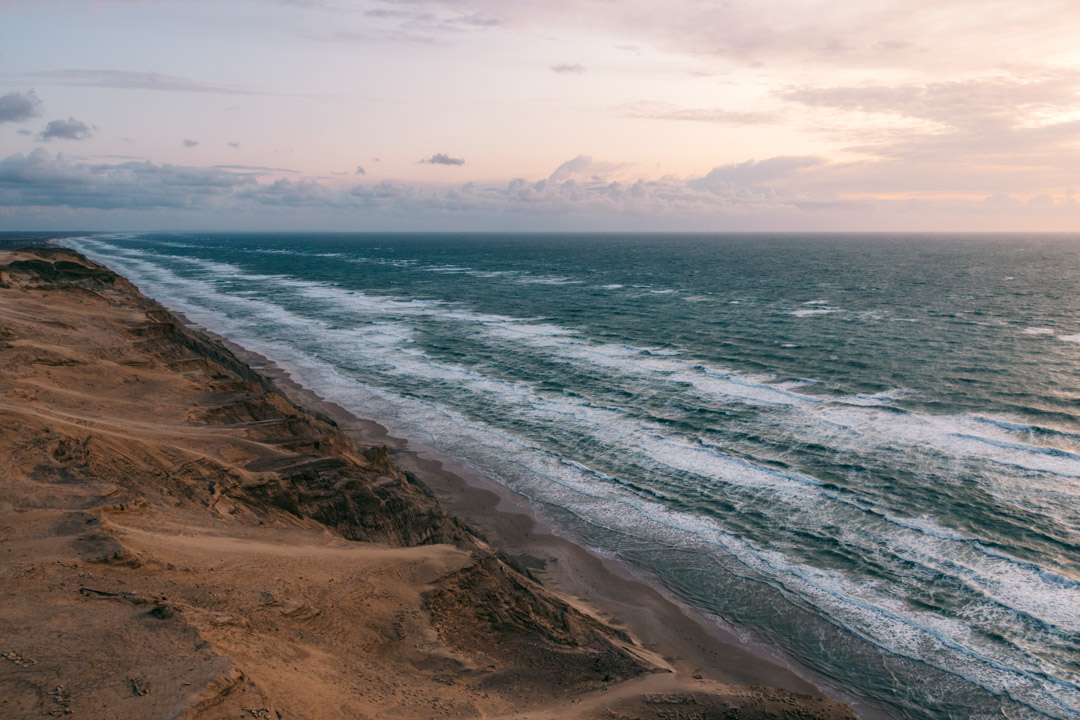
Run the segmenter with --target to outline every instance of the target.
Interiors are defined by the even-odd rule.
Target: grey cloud
[[[366,173],[365,169],[361,166],[357,166],[354,174],[363,175],[367,174]]]
[[[32,89],[24,93],[20,92],[11,92],[0,96],[0,123],[9,122],[22,122],[41,115],[41,102]]]
[[[226,144],[230,147],[234,149],[238,149],[240,147],[240,143],[238,142],[227,142]]]
[[[94,70],[67,69],[40,72],[29,75],[37,82],[54,85],[69,86],[82,86],[124,89],[240,95],[267,95],[271,93],[245,87],[207,83],[176,76],[147,72],[100,69]]]
[[[184,147],[189,148],[195,147],[199,145],[198,141],[190,139],[183,139],[182,143]]]
[[[131,162],[109,165],[73,162],[60,155],[53,156],[41,147],[27,155],[17,154],[0,161],[0,207],[59,206],[96,209],[190,208],[211,205],[236,189],[255,181],[251,178],[218,169],[157,165],[147,162]]]
[[[78,140],[83,140],[92,136],[92,128],[87,124],[69,117],[67,120],[60,119],[49,122],[39,136],[40,140],[47,141],[55,139]]]
[[[775,181],[786,180],[799,171],[822,165],[825,161],[820,157],[800,156],[779,156],[760,161],[751,160],[741,163],[734,163],[714,168],[705,177],[693,180],[687,184],[691,187],[715,191],[732,187],[752,187]]]
[[[555,65],[550,68],[551,71],[557,74],[581,74],[586,72],[586,68],[579,64],[570,64],[564,63]]]
[[[25,129],[20,129],[16,131],[17,134],[24,135],[28,136],[33,134],[32,131]]]
[[[775,114],[764,112],[733,111],[720,108],[682,108],[668,103],[644,101],[623,104],[614,110],[623,117],[637,119],[653,119],[710,123],[734,126],[767,124],[775,122],[777,118]]]
[[[428,158],[418,161],[423,164],[432,164],[454,166],[461,166],[465,164],[465,160],[461,158],[456,158],[444,153],[438,153]]]
[[[305,179],[295,180],[280,179],[268,185],[258,184],[243,188],[237,193],[238,199],[254,201],[258,204],[291,207],[321,207],[338,205],[341,203],[339,194],[314,180]]]

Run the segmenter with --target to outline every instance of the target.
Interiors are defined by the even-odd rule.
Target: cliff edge
[[[397,469],[383,446],[362,447],[330,420],[295,404],[219,342],[187,327],[117,274],[65,249],[0,250],[0,716],[7,718],[431,718],[435,717],[628,718],[854,718],[847,707],[773,689],[726,686],[703,678],[686,678],[575,600],[552,592],[443,510],[420,478]]]

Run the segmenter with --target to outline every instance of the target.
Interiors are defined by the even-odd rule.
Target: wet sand
[[[673,603],[613,561],[596,557],[548,530],[527,505],[462,464],[409,444],[301,388],[264,360],[191,329],[120,276],[66,249],[0,252],[0,718],[81,717],[122,720],[260,718],[556,718],[650,720],[705,718],[852,720],[850,709],[822,698],[795,674]]]
[[[290,372],[273,360],[199,327],[228,346],[237,356],[269,378],[297,403],[332,418],[361,444],[387,445],[396,465],[423,478],[448,512],[479,532],[549,586],[584,601],[611,624],[625,629],[684,673],[707,676],[723,682],[742,685],[762,685],[852,702],[808,678],[813,673],[805,668],[797,669],[775,650],[763,644],[755,644],[710,617],[664,593],[622,561],[597,554],[575,538],[560,535],[544,521],[528,501],[466,463],[409,438],[406,429],[388,429],[384,421],[363,418],[296,382]],[[863,718],[876,717],[870,711],[858,715]]]

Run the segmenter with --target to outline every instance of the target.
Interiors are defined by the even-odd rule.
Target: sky
[[[0,0],[0,230],[671,231],[1079,231],[1080,216],[1080,3],[1075,0],[191,0]]]

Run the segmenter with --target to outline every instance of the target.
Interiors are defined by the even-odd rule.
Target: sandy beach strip
[[[599,558],[547,529],[522,501],[460,463],[410,444],[289,382],[285,372],[187,326],[114,273],[68,250],[0,251],[0,715],[4,717],[201,718],[427,718],[431,717],[608,718],[852,718],[849,708],[814,696],[815,688],[759,649],[742,645],[703,617],[695,617],[610,560]]]
[[[799,693],[824,694],[808,668],[795,668],[773,648],[747,641],[733,630],[668,595],[619,560],[597,554],[576,538],[560,534],[540,517],[528,501],[476,469],[411,437],[403,428],[387,429],[385,419],[363,418],[298,383],[289,371],[273,360],[193,324],[178,312],[179,319],[222,342],[245,362],[264,375],[296,403],[331,418],[362,445],[385,445],[396,466],[419,476],[433,490],[443,507],[539,577],[546,585],[584,602],[611,624],[625,629],[684,673],[704,675],[733,684],[765,685]]]

